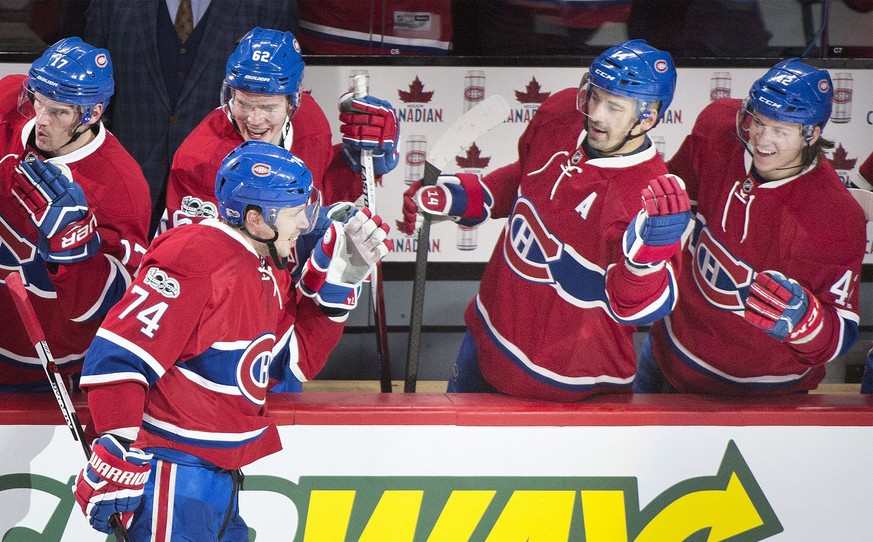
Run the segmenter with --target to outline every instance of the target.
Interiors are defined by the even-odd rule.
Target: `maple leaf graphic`
[[[857,158],[853,159],[847,159],[847,151],[843,148],[842,144],[838,144],[838,146],[833,153],[833,158],[828,158],[835,170],[850,170],[854,168]]]
[[[462,168],[477,169],[483,169],[489,165],[491,157],[485,157],[481,156],[481,150],[474,142],[467,150],[465,157],[456,156],[455,160],[457,165]]]
[[[540,104],[550,96],[551,92],[540,92],[541,87],[534,77],[532,79],[525,88],[525,92],[515,91],[516,99],[519,103]]]
[[[431,101],[434,91],[428,91],[426,92],[423,90],[424,86],[416,74],[415,80],[409,86],[409,90],[408,92],[398,89],[398,94],[401,101],[405,103],[427,103]]]

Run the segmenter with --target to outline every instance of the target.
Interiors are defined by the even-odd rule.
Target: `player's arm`
[[[39,235],[37,251],[46,263],[48,273],[55,287],[61,309],[72,321],[85,321],[102,317],[121,296],[129,285],[145,251],[147,223],[147,207],[138,212],[136,208],[118,214],[106,204],[107,209],[94,208],[68,168],[32,157],[20,163],[13,179],[12,193],[28,214]],[[147,203],[143,200],[124,203],[128,206]]]
[[[627,325],[646,325],[664,317],[673,309],[677,296],[677,279],[681,264],[682,250],[690,231],[690,202],[681,179],[668,173],[651,180],[641,194],[643,207],[625,229],[622,239],[622,260],[607,269],[606,291],[612,316],[618,321]]]
[[[191,160],[186,158],[191,156],[184,142],[173,161],[168,180],[166,198],[166,207],[167,229],[193,223],[197,223],[209,218],[218,218],[218,208],[215,202],[214,187],[214,180],[217,167],[208,159]]]
[[[341,334],[348,312],[356,307],[363,282],[374,265],[388,254],[389,248],[386,241],[389,228],[378,215],[372,215],[369,210],[343,207],[348,212],[336,216],[319,243],[308,257],[299,283],[296,304],[287,303],[296,320],[290,331],[283,331],[289,327],[280,323],[279,330],[281,347],[275,355],[272,377],[281,380],[290,372],[301,382],[313,377],[323,366]]]

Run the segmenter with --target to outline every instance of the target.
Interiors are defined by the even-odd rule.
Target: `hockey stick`
[[[381,261],[378,261],[371,271],[371,290],[377,334],[377,354],[380,366],[380,390],[384,393],[392,393],[392,386],[388,340],[387,317],[385,313],[384,293],[382,281],[382,270]],[[373,163],[372,150],[361,150],[361,159],[364,206],[376,214],[375,193],[375,177]],[[367,80],[366,75],[358,74],[353,77],[355,98],[366,96],[367,92],[366,84]]]
[[[455,120],[438,140],[427,154],[422,182],[422,186],[435,185],[440,172],[460,153],[464,151],[479,137],[506,120],[510,112],[509,106],[501,96],[495,95],[486,99]],[[415,392],[417,380],[418,362],[423,314],[425,284],[431,220],[430,216],[424,213],[418,237],[415,264],[415,272],[413,286],[404,392]]]
[[[87,441],[83,429],[66,388],[58,368],[49,350],[44,333],[28,296],[20,275],[16,272],[11,272],[5,279],[23,324],[40,360],[66,422],[72,433],[74,440],[79,442],[87,460],[91,459],[91,446]],[[109,521],[117,541],[124,542],[129,542],[128,534],[121,521],[120,514],[115,514]]]

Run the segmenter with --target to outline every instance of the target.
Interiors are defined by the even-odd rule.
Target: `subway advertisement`
[[[865,541],[873,530],[873,470],[868,468],[873,438],[872,427],[806,426],[707,426],[469,427],[445,425],[280,425],[284,450],[246,467],[240,510],[250,529],[250,540],[320,542],[464,542],[537,542],[806,541]],[[84,456],[65,426],[0,426],[0,538],[5,542],[102,541],[108,537],[91,530],[75,503],[71,489],[76,472],[84,465]]]

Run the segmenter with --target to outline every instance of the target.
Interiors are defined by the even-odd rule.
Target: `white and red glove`
[[[323,307],[348,311],[356,306],[362,284],[375,264],[388,254],[387,234],[391,228],[377,215],[373,215],[367,208],[355,211],[345,222],[335,221],[328,227],[320,243],[312,251],[303,270],[299,285],[303,294],[314,299]]]
[[[823,314],[820,302],[811,293],[796,282],[775,271],[765,271],[757,274],[746,299],[744,317],[748,322],[761,329],[777,340],[796,344],[805,342],[816,336],[823,326]]]
[[[16,176],[12,189],[14,195],[29,214],[34,225],[40,233],[38,251],[45,261],[60,264],[76,263],[90,258],[98,252],[101,245],[96,218],[89,208],[83,191],[71,178],[68,168],[64,173],[56,164],[29,157],[21,162],[15,170],[21,175]]]
[[[129,526],[133,514],[141,502],[144,486],[148,479],[151,468],[149,462],[153,456],[135,448],[128,450],[112,435],[106,433],[94,441],[90,460],[78,475],[74,491],[76,500],[92,527],[97,530],[109,534],[113,532],[109,520],[116,514],[120,514],[124,528]]]
[[[681,249],[681,240],[691,218],[690,203],[683,181],[675,175],[667,174],[658,176],[650,181],[648,187],[641,191],[643,208],[627,227],[623,239],[623,250],[629,268],[643,270],[657,268]]]
[[[352,91],[341,96],[339,104],[341,125],[340,130],[343,135],[343,156],[352,169],[357,172],[361,171],[360,155],[362,150],[372,150],[374,175],[383,175],[393,170],[399,161],[399,144],[400,130],[399,123],[392,106],[389,102],[371,96],[355,97]]]
[[[397,229],[409,236],[420,228],[423,213],[427,213],[434,220],[452,220],[467,226],[477,225],[487,219],[490,200],[480,182],[480,175],[469,173],[459,173],[454,175],[444,174],[439,176],[435,185],[422,187],[421,181],[414,181],[403,194],[403,221],[396,221]]]

